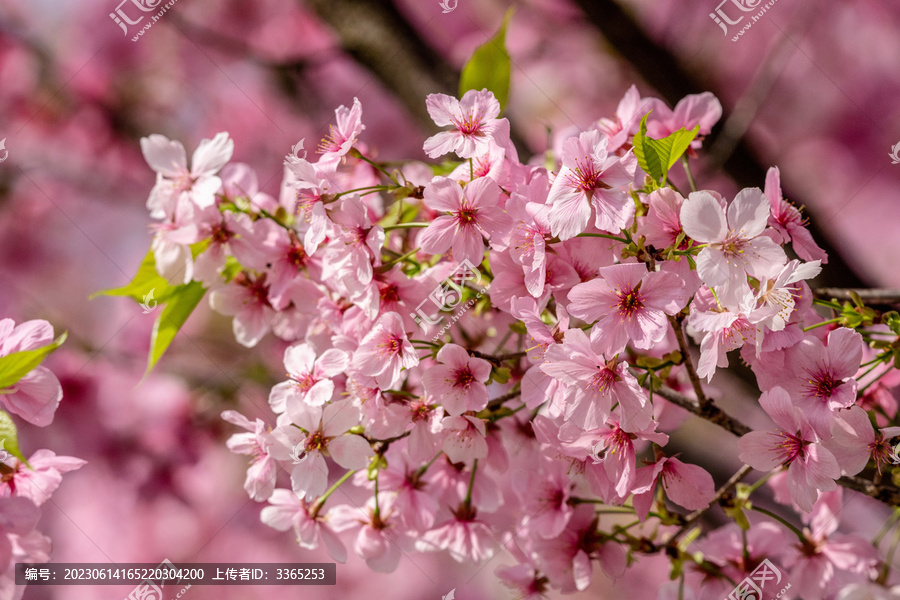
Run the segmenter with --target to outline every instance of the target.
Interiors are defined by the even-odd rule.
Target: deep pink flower
[[[667,498],[674,503],[691,511],[707,508],[715,495],[715,485],[712,477],[706,470],[699,466],[685,463],[674,457],[664,457],[652,465],[638,469],[636,480],[633,490],[634,495],[633,502],[636,513],[641,519],[645,519],[654,499],[657,482],[661,480]]]
[[[804,511],[810,511],[817,496],[817,491],[829,491],[836,488],[835,480],[841,476],[841,470],[833,454],[821,444],[819,438],[807,420],[804,412],[794,406],[787,392],[779,387],[774,387],[760,396],[760,404],[778,427],[773,431],[753,431],[741,437],[737,443],[740,451],[739,459],[757,470],[769,471],[783,465],[788,468],[788,484],[793,501]]]
[[[609,137],[594,129],[568,139],[564,144],[561,160],[562,167],[552,184],[547,203],[552,207],[548,217],[553,235],[565,241],[586,230],[593,212],[595,226],[601,230],[617,232],[628,226],[634,214],[635,205],[625,189],[634,179],[637,162],[633,154],[629,153],[622,157],[608,154]]]
[[[491,364],[483,359],[470,356],[466,350],[455,344],[445,344],[435,356],[440,364],[425,371],[422,376],[422,382],[427,393],[443,406],[449,416],[455,416],[467,411],[479,411],[486,407],[489,397],[485,383],[491,375]]]
[[[430,94],[425,101],[429,114],[439,127],[452,126],[453,129],[436,134],[425,141],[424,148],[426,154],[433,159],[454,151],[460,158],[470,158],[487,153],[493,144],[505,149],[509,142],[509,128],[507,119],[498,119],[501,107],[491,91],[484,89],[480,91],[469,90],[459,99],[443,94]]]
[[[765,194],[769,201],[772,210],[767,223],[782,237],[782,243],[791,242],[793,249],[800,258],[807,261],[819,260],[822,264],[827,264],[828,260],[827,254],[818,246],[805,226],[806,222],[799,210],[783,198],[780,181],[780,172],[778,167],[771,167],[767,173],[765,185]]]
[[[702,136],[708,135],[713,127],[722,116],[722,105],[710,91],[686,96],[678,102],[674,110],[670,109],[663,101],[656,98],[648,98],[643,110],[650,113],[647,122],[647,134],[654,139],[660,139],[668,136],[681,128],[691,130],[698,125],[700,126],[698,138],[691,143],[691,148],[695,150],[700,148]]]
[[[860,365],[864,344],[861,334],[844,326],[829,333],[826,346],[818,338],[808,335],[796,345],[788,350],[785,359],[785,368],[781,373],[781,385],[789,392],[797,407],[802,410],[819,436],[825,438],[831,435],[831,425],[836,411],[853,405],[856,399],[857,383],[854,377]]]
[[[628,342],[641,349],[649,349],[663,340],[669,328],[667,316],[677,314],[685,304],[684,282],[673,273],[649,272],[643,263],[614,265],[599,269],[599,278],[573,286],[568,295],[569,303],[567,309],[570,314],[594,325],[592,329],[592,341],[596,342],[596,348],[608,356],[613,356],[623,351]]]
[[[418,241],[424,251],[430,254],[442,254],[452,247],[453,257],[458,263],[467,260],[477,267],[483,260],[485,247],[483,238],[508,233],[510,219],[499,205],[500,188],[493,180],[486,178],[477,179],[462,187],[450,178],[436,177],[425,189],[424,194],[426,206],[445,214],[436,218],[419,236]]]

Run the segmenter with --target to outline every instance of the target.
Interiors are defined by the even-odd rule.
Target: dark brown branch
[[[743,465],[726,483],[717,490],[714,497],[707,508],[699,509],[688,515],[685,519],[684,523],[680,529],[669,539],[669,544],[676,540],[682,535],[704,514],[713,506],[721,500],[727,493],[750,473],[754,469],[748,465]]]
[[[699,403],[700,408],[705,411],[712,403],[705,393],[698,375],[694,366],[684,334],[680,318],[676,316],[670,316],[669,319],[674,331],[683,357],[683,361]]]
[[[654,390],[654,394],[658,395],[683,408],[719,426],[737,436],[742,436],[752,431],[749,427],[728,415],[713,404],[706,411],[702,410],[697,402],[667,387]],[[871,497],[892,506],[900,506],[900,489],[892,485],[878,484],[860,477],[850,476],[844,476],[837,480],[838,484]]]

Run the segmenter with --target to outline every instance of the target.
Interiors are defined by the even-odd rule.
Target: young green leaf
[[[660,182],[665,185],[668,173],[671,168],[681,157],[699,133],[699,124],[691,132],[683,128],[664,138],[657,140],[646,136],[647,127],[646,122],[649,113],[642,118],[639,131],[634,137],[633,147],[640,166],[655,182]]]
[[[499,102],[502,111],[505,108],[509,94],[511,66],[510,58],[505,46],[505,37],[508,23],[512,14],[511,10],[506,13],[502,24],[496,35],[477,48],[463,69],[460,80],[459,93],[460,98],[466,91],[487,89],[492,92]]]
[[[164,302],[171,286],[166,280],[156,272],[154,253],[151,248],[144,258],[135,276],[129,284],[122,287],[99,291],[91,295],[91,299],[101,295],[114,296],[127,296],[140,303],[146,302],[151,294],[157,302]]]
[[[188,318],[207,291],[201,283],[193,281],[189,283],[171,289],[166,299],[165,307],[158,316],[152,332],[150,351],[148,361],[147,374],[151,371],[169,346]]]
[[[18,445],[17,436],[17,429],[15,424],[10,416],[7,412],[0,410],[0,445],[2,449],[11,454],[26,464],[28,464],[21,452]]]
[[[35,368],[40,365],[44,358],[61,346],[68,334],[64,333],[51,343],[40,348],[12,353],[6,356],[0,357],[0,389],[12,387],[23,377]]]

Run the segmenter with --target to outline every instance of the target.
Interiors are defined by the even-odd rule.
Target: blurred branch
[[[304,0],[303,4],[311,9],[334,30],[344,49],[353,59],[372,73],[403,103],[410,114],[423,126],[433,129],[434,125],[426,109],[425,98],[428,94],[437,92],[455,94],[459,74],[437,54],[401,14],[391,2],[364,0]]]
[[[815,289],[813,292],[816,297],[852,301],[854,293],[868,304],[895,304],[900,303],[900,289],[854,289],[828,287]]]
[[[717,90],[713,79],[690,69],[676,58],[674,54],[651,38],[636,21],[616,0],[574,0],[590,21],[625,60],[635,68],[646,82],[656,90],[671,106],[687,95]],[[742,135],[739,140],[730,140],[727,145],[733,145],[733,151],[722,163],[722,169],[741,187],[762,187],[767,170],[750,148]],[[829,267],[819,276],[825,284],[846,287],[861,287],[865,285],[858,275],[845,263],[822,228],[818,226],[815,219],[810,219],[809,229],[818,243],[829,255]],[[705,142],[711,148],[722,131],[722,126],[717,126]],[[723,122],[727,122],[729,115],[723,113]],[[785,197],[795,197],[785,191]]]

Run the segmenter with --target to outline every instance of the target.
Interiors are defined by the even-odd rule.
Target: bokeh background
[[[459,70],[475,47],[494,34],[508,8],[515,6],[507,41],[513,64],[509,116],[522,158],[543,151],[553,142],[549,130],[582,130],[599,117],[610,116],[630,84],[673,105],[686,94],[712,91],[725,107],[723,119],[704,143],[705,153],[694,173],[699,185],[731,195],[742,186],[763,186],[765,169],[780,165],[786,197],[804,208],[815,236],[832,257],[819,285],[900,286],[900,164],[893,165],[888,153],[900,139],[900,7],[894,0],[779,0],[735,42],[710,17],[719,0],[461,0],[446,14],[437,0],[180,0],[135,43],[110,18],[119,0],[0,0],[0,133],[9,155],[0,165],[0,315],[18,321],[43,317],[70,339],[47,363],[63,382],[65,397],[51,427],[20,426],[25,454],[41,447],[88,460],[87,466],[66,476],[37,527],[53,539],[56,562],[280,562],[329,560],[260,523],[259,509],[241,489],[246,461],[223,446],[233,428],[218,418],[223,409],[236,408],[252,417],[266,413],[268,388],[280,379],[282,343],[270,337],[250,352],[234,342],[229,321],[200,306],[152,376],[142,380],[153,319],[125,298],[87,298],[95,291],[128,283],[152,238],[145,204],[155,176],[140,156],[139,138],[156,132],[182,141],[190,153],[200,140],[226,130],[235,139],[235,159],[256,169],[261,189],[277,195],[283,156],[303,137],[309,147],[326,133],[335,107],[359,97],[364,108],[364,141],[381,159],[423,158],[422,142],[434,129],[424,109],[427,92],[455,93]],[[438,598],[453,589],[461,600],[511,597],[494,579],[493,569],[512,561],[501,552],[485,565],[458,565],[445,555],[408,555],[393,575],[373,574],[355,555],[337,569],[337,587],[194,587],[184,596],[190,600],[262,598]],[[690,424],[672,442],[691,456],[704,455],[718,481],[736,466],[732,439],[703,424]],[[112,600],[127,596],[128,587],[30,587],[25,599]],[[860,498],[853,514],[880,526],[885,507]],[[617,588],[600,574],[584,598],[618,598]],[[635,581],[665,563],[647,559],[628,576]],[[744,389],[723,377],[715,383],[724,390]],[[740,417],[739,397],[725,402]]]

